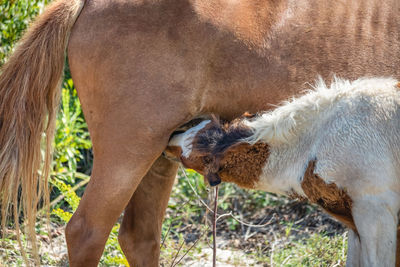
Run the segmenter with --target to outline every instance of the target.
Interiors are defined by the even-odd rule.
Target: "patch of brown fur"
[[[311,161],[308,166],[305,172],[303,181],[302,181],[301,185],[304,192],[307,196],[310,202],[317,204],[322,207],[325,211],[343,223],[348,227],[356,231],[356,229],[352,215],[352,200],[345,190],[338,187],[336,184],[332,183],[328,184],[316,174],[314,173],[315,165],[316,161]]]
[[[220,179],[225,182],[232,182],[242,187],[249,188],[253,188],[258,181],[263,167],[269,156],[269,148],[267,144],[263,143],[259,143],[252,145],[239,141],[244,137],[249,136],[248,127],[242,124],[242,120],[255,116],[247,113],[229,123],[225,123],[212,115],[212,121],[205,126],[202,130],[197,133],[193,141],[193,148],[191,153],[188,158],[181,157],[182,149],[177,147],[168,147],[166,152],[173,155],[175,158],[179,158],[185,167],[193,169],[202,174],[205,174],[205,178],[210,182]]]
[[[269,155],[269,146],[264,143],[257,143],[253,145],[245,143],[241,143],[227,150],[224,154],[220,164],[220,171],[218,172],[223,182],[232,182],[241,187],[248,188],[253,188],[258,181]]]
[[[254,116],[246,112],[245,114],[229,123],[225,123],[213,116],[212,121],[197,134],[193,142],[193,149],[189,159],[181,159],[185,166],[194,165],[202,170],[205,174],[205,178],[212,184],[218,181],[232,182],[242,187],[249,188],[253,188],[258,180],[269,154],[269,148],[267,144],[263,143],[259,143],[252,145],[242,142],[241,139],[249,136],[251,132],[249,128],[243,124],[243,120]],[[201,157],[201,163],[198,162]]]

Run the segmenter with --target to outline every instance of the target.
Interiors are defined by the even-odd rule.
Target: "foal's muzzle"
[[[221,179],[219,175],[217,174],[219,173],[209,173],[205,175],[205,177],[211,186],[216,186],[220,184],[221,183]]]

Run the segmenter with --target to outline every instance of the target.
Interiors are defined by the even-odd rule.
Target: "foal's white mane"
[[[306,127],[310,125],[319,118],[322,113],[325,113],[337,103],[344,98],[350,99],[358,96],[367,95],[372,96],[396,88],[398,81],[391,78],[375,78],[371,79],[363,78],[356,80],[352,82],[334,77],[334,78],[329,88],[322,78],[317,79],[314,86],[303,95],[285,102],[279,107],[272,111],[264,113],[254,119],[249,119],[243,123],[253,129],[253,135],[243,140],[252,144],[261,141],[273,144],[285,143],[289,141]]]

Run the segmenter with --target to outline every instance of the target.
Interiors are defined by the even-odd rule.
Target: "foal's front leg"
[[[360,240],[357,233],[350,229],[349,228],[348,237],[348,249],[347,253],[346,266],[349,267],[359,267],[360,265],[360,255],[361,249]]]
[[[374,266],[391,267],[395,266],[396,260],[396,243],[398,219],[398,201],[393,201],[393,198],[389,200],[389,194],[395,194],[390,192],[380,195],[368,195],[354,201],[352,209],[353,216],[360,240],[361,249],[360,258],[360,262],[361,266]]]

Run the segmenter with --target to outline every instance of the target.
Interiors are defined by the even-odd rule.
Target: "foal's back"
[[[363,187],[372,190],[394,190],[400,192],[400,145],[400,89],[396,80],[374,78],[376,79],[361,79],[347,85],[348,89],[337,93],[338,99],[332,102],[331,106],[322,111],[318,121],[315,122],[313,150],[318,163],[316,171],[327,181],[334,181],[349,190],[361,191]]]

